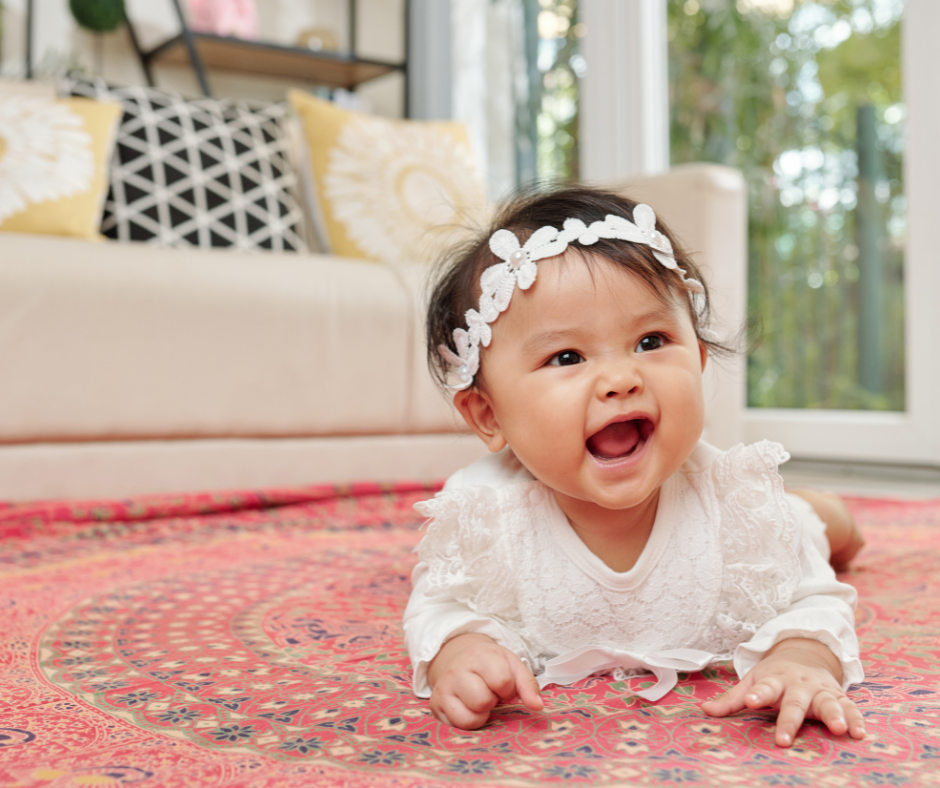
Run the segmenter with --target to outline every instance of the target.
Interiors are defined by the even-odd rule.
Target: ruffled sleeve
[[[699,491],[706,507],[714,509],[708,517],[719,523],[718,537],[722,555],[723,571],[717,614],[706,636],[711,647],[720,653],[730,654],[738,644],[749,639],[763,624],[789,605],[792,596],[800,581],[800,524],[787,505],[782,481],[776,467],[789,457],[779,444],[763,441],[750,446],[740,445],[717,456],[706,470],[689,478]]]
[[[819,641],[828,647],[841,663],[843,690],[864,680],[864,672],[859,656],[859,648],[854,626],[854,611],[857,595],[854,588],[837,580],[831,567],[809,540],[804,540],[801,556],[801,581],[794,593],[789,605],[761,627],[750,640],[738,646],[734,654],[734,667],[741,678],[751,670],[776,643],[789,638],[805,638]]]
[[[500,557],[499,543],[504,534],[500,526],[501,505],[499,492],[486,486],[454,491],[416,505],[416,511],[429,518],[426,535],[417,548],[419,560],[428,566],[426,594],[430,596],[448,595],[475,610],[484,610],[493,615],[509,614],[514,599],[505,592],[509,582],[509,568]]]
[[[750,446],[738,446],[717,456],[707,469],[691,478],[707,505],[716,508],[723,572],[717,614],[705,637],[715,652],[734,657],[735,669],[742,678],[775,643],[790,637],[806,637],[825,643],[842,662],[845,687],[862,679],[862,673],[854,627],[855,590],[837,581],[832,570],[809,539],[803,539],[803,522],[790,504],[777,468],[790,457],[778,443],[763,441]]]
[[[445,642],[460,634],[479,631],[530,663],[525,641],[519,636],[518,606],[513,587],[506,531],[513,507],[525,505],[514,487],[529,487],[524,484],[498,489],[487,487],[458,488],[416,505],[416,509],[428,518],[427,532],[417,549],[419,560],[413,575],[413,590],[404,618],[406,639],[414,670],[414,690],[419,697],[428,697],[427,668]]]

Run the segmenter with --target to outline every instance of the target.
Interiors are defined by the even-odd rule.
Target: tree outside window
[[[748,363],[748,404],[759,407],[904,410],[903,266],[906,212],[902,172],[905,116],[900,77],[900,28],[904,0],[668,0],[670,60],[671,150],[672,162],[711,161],[738,167],[745,173],[749,191],[749,313],[758,338]]]
[[[525,55],[528,80],[527,99],[520,103],[518,121],[518,143],[519,182],[576,180],[579,176],[578,157],[578,78],[585,73],[586,65],[578,50],[579,41],[585,33],[584,25],[577,20],[577,0],[522,0],[525,23]]]

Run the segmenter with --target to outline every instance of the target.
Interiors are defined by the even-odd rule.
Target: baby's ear
[[[498,452],[508,444],[503,435],[491,403],[486,393],[474,388],[458,391],[454,396],[454,404],[469,427],[479,436],[492,452]]]

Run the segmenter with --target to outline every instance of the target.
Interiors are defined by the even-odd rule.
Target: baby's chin
[[[657,484],[631,482],[616,485],[598,484],[596,480],[586,479],[583,483],[576,485],[562,485],[558,488],[553,488],[556,499],[563,510],[570,517],[573,512],[602,516],[614,512],[625,512],[657,503],[661,483]]]

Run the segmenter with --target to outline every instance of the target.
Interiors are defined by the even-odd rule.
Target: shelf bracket
[[[26,9],[25,50],[25,78],[28,80],[33,78],[33,39],[34,17],[34,4],[33,0],[28,0]]]
[[[179,0],[172,0],[180,23],[182,39],[187,49],[192,66],[195,72],[201,89],[204,95],[211,98],[212,94],[209,85],[204,65],[197,49],[192,32],[186,20]]]
[[[146,79],[148,86],[153,87],[155,86],[149,55],[142,50],[135,28],[125,12],[125,24],[127,29],[130,42],[138,58]]]

